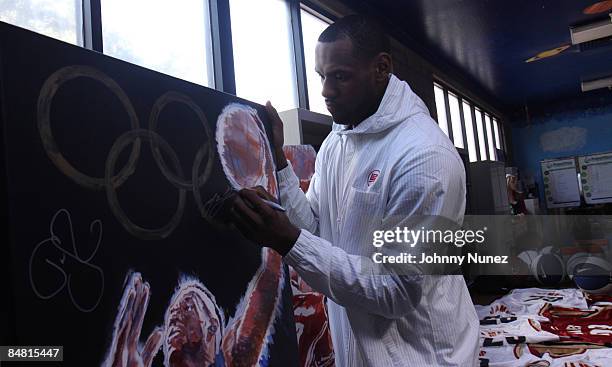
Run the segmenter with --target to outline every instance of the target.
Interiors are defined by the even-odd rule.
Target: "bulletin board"
[[[588,204],[593,204],[608,203],[612,202],[612,152],[582,156],[578,157],[580,176],[585,202]]]
[[[546,204],[548,208],[577,207],[581,204],[579,184],[575,164],[575,160],[573,157],[560,159],[541,161],[541,167],[543,178]]]

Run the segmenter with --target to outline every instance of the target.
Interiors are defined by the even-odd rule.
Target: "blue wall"
[[[601,92],[594,92],[580,99],[563,101],[535,108],[528,112],[523,111],[512,118],[512,132],[513,164],[518,167],[523,178],[533,177],[540,190],[540,205],[544,208],[543,195],[543,185],[540,161],[547,159],[576,156],[595,153],[612,151],[612,92],[608,90]]]

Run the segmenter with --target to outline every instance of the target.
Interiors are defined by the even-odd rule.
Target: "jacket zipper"
[[[349,137],[347,134],[346,139],[346,145],[347,146],[343,145],[342,154],[342,185],[341,189],[342,191],[342,195],[339,199],[339,205],[338,211],[339,231],[341,228],[341,224],[346,213],[347,209],[345,204],[348,197],[349,190],[347,176],[353,174],[354,170],[354,163],[355,151],[354,149],[350,150],[351,153],[349,157],[348,162],[346,161],[348,149],[349,141]]]
[[[338,186],[337,199],[337,212],[336,225],[338,238],[340,238],[341,221],[342,209],[342,202],[344,194],[345,179],[344,174],[345,176],[345,141],[346,135],[340,135],[341,143],[341,156],[340,179],[340,185]]]

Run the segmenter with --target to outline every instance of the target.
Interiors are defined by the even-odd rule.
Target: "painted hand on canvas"
[[[278,187],[275,175],[275,167],[269,143],[264,126],[259,117],[256,110],[246,105],[232,103],[225,107],[219,116],[217,122],[216,138],[219,155],[225,174],[233,189],[237,190],[259,186],[263,187],[274,196],[278,196]]]
[[[119,311],[116,318],[113,330],[113,336],[109,352],[107,355],[106,360],[102,365],[106,367],[150,367],[154,357],[158,352],[162,343],[162,331],[161,327],[156,327],[146,340],[144,345],[140,345],[141,331],[150,296],[150,288],[148,283],[144,282],[140,273],[131,273],[128,276],[124,292],[119,307]]]
[[[299,229],[293,225],[285,214],[270,208],[269,203],[277,201],[279,193],[272,151],[264,126],[259,117],[256,110],[248,106],[233,103],[224,108],[217,121],[216,139],[220,159],[226,176],[232,188],[239,194],[234,198],[230,212],[230,220],[244,237],[260,245],[273,248],[280,254],[285,254],[293,244],[299,235]]]
[[[228,212],[236,193],[242,189],[261,186],[274,197],[278,197],[278,186],[275,174],[275,166],[269,141],[263,124],[256,110],[243,104],[231,103],[224,108],[217,119],[216,136],[217,149],[222,167],[230,186],[224,193],[217,193],[201,206],[202,216],[210,223],[221,229],[227,229],[230,221]]]

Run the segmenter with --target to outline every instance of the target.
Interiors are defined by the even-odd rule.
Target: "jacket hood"
[[[353,129],[347,129],[345,125],[333,123],[332,131],[342,134],[364,134],[377,133],[389,129],[415,115],[422,113],[429,115],[428,110],[423,101],[414,93],[406,82],[400,80],[394,75],[390,73],[390,79],[384,95],[377,111],[372,115],[364,120]]]

